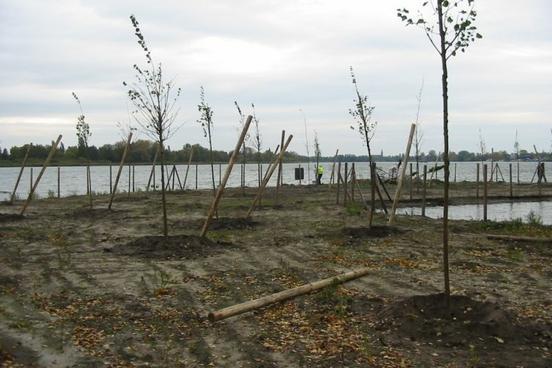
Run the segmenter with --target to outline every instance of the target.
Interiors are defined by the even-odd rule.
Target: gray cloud
[[[237,133],[237,115],[232,104],[235,99],[244,107],[255,101],[267,146],[275,146],[282,128],[296,136],[292,149],[304,152],[304,141],[301,108],[305,111],[311,132],[317,130],[324,154],[332,154],[336,148],[353,153],[364,153],[361,142],[352,130],[348,111],[354,97],[347,67],[354,65],[362,89],[376,107],[374,117],[380,122],[374,142],[375,148],[390,153],[402,152],[408,130],[416,112],[416,96],[422,77],[426,80],[422,110],[423,150],[442,148],[439,59],[421,31],[403,26],[395,15],[396,7],[414,7],[419,1],[398,0],[375,2],[353,0],[341,2],[329,1],[164,1],[153,7],[150,2],[61,0],[57,2],[0,0],[0,125],[2,146],[28,142],[47,143],[60,131],[65,135],[66,144],[75,144],[74,125],[78,109],[71,97],[71,90],[79,94],[92,127],[94,144],[110,143],[120,136],[114,122],[128,120],[127,99],[121,82],[132,80],[132,63],[143,63],[143,57],[134,37],[128,16],[136,14],[156,60],[163,62],[167,75],[174,75],[184,92],[180,102],[179,120],[185,125],[169,143],[174,147],[190,142],[205,143],[200,127],[196,122],[199,87],[205,85],[208,100],[215,110],[215,144],[222,149],[232,149]],[[529,147],[534,143],[542,149],[550,149],[552,78],[552,26],[546,17],[552,13],[552,3],[545,0],[510,2],[488,0],[476,2],[479,13],[479,28],[485,36],[464,54],[452,60],[450,68],[452,150],[477,149],[478,129],[482,129],[489,147],[511,150],[516,128],[523,147]]]

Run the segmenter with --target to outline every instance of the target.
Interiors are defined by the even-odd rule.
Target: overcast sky
[[[332,155],[338,147],[342,153],[364,154],[365,150],[357,133],[349,129],[352,122],[347,110],[353,105],[353,89],[348,68],[354,66],[361,90],[375,107],[374,117],[379,123],[373,143],[375,151],[390,154],[404,151],[410,124],[415,120],[417,105],[416,96],[423,78],[425,82],[421,111],[422,149],[442,151],[440,71],[440,59],[421,30],[411,27],[405,28],[396,15],[397,7],[418,8],[422,0],[300,0],[154,1],[0,0],[0,147],[29,143],[48,143],[60,133],[66,146],[76,144],[75,125],[79,109],[71,95],[74,90],[79,96],[92,132],[91,144],[99,145],[121,139],[116,122],[127,123],[129,104],[122,82],[133,80],[132,65],[145,63],[128,16],[136,14],[155,61],[162,62],[166,75],[175,77],[176,85],[182,88],[178,121],[183,126],[168,143],[175,149],[186,143],[207,144],[198,122],[199,86],[204,86],[208,103],[214,108],[214,142],[217,149],[232,150],[238,134],[238,116],[232,101],[237,100],[246,112],[253,101],[260,121],[265,148],[276,146],[282,129],[296,136],[290,149],[305,153],[305,134],[301,109],[305,112],[311,146],[316,129],[323,155]],[[529,150],[535,143],[540,150],[551,151],[552,142],[552,0],[477,0],[478,28],[484,37],[462,54],[450,60],[450,125],[452,150],[479,150],[479,128],[489,149],[512,151],[517,128],[521,147]]]

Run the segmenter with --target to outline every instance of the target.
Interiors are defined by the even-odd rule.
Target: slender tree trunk
[[[164,143],[161,135],[159,141],[160,148],[159,155],[160,159],[161,171],[161,187],[162,201],[163,223],[163,234],[166,238],[168,236],[167,215],[166,204],[165,181],[164,157],[165,152],[164,151]]]
[[[444,30],[442,0],[438,0],[437,6],[439,21],[440,44],[441,52],[442,76],[443,118],[444,152],[443,151],[444,171],[444,189],[443,212],[443,267],[446,305],[450,307],[450,293],[449,270],[449,250],[448,215],[449,193],[449,179],[450,173],[449,150],[448,123],[448,74],[446,48],[445,39],[446,35]]]

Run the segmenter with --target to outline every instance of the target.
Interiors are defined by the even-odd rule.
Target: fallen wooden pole
[[[10,198],[10,202],[12,205],[14,201],[16,196],[16,192],[21,178],[28,159],[28,158],[31,148],[31,143],[28,147],[22,163],[22,166],[19,173],[15,184],[14,189]]]
[[[535,237],[517,236],[500,235],[486,234],[485,237],[491,240],[503,240],[521,242],[547,243],[552,243],[552,238],[539,238]]]
[[[206,219],[201,231],[200,236],[204,237],[206,234],[213,216],[217,210],[217,208],[225,188],[225,186],[231,173],[232,169],[237,158],[240,150],[240,148],[243,143],[249,127],[252,120],[252,116],[250,114],[247,118],[238,141],[230,159],[227,167],[225,171],[224,178],[219,186],[212,203],[210,208]]]
[[[392,225],[395,221],[397,207],[400,200],[401,193],[402,187],[403,182],[406,171],[406,165],[408,161],[410,153],[410,150],[413,138],[416,128],[416,124],[412,124],[409,137],[403,162],[401,167],[401,171],[396,190],[394,200],[392,206],[390,215],[388,223]]]
[[[116,177],[112,193],[110,197],[110,199],[108,207],[109,211],[111,209],[115,194],[116,194],[119,181],[124,164],[128,150],[132,137],[133,133],[131,132],[128,137],[127,143],[126,143],[121,160],[118,171]]]
[[[34,193],[40,181],[40,180],[53,157],[62,138],[62,135],[59,135],[57,141],[53,143],[50,151],[37,178],[32,187],[29,193],[28,197],[23,206],[19,215],[23,215],[26,209],[30,203],[32,199]]]
[[[257,203],[261,200],[262,196],[267,185],[270,179],[286,151],[294,135],[290,135],[284,145],[281,149],[279,155],[276,160],[276,161],[268,170],[265,178],[261,186],[258,191],[254,200],[251,206],[246,215],[248,219],[255,208]]]
[[[321,280],[283,291],[222,309],[208,314],[208,319],[212,322],[217,321],[254,310],[276,303],[288,300],[329,286],[341,284],[367,275],[372,270],[368,268],[364,268]]]

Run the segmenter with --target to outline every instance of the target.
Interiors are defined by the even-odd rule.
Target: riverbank
[[[337,205],[335,192],[326,186],[284,186],[277,197],[272,187],[260,207],[248,221],[244,219],[256,189],[229,189],[220,204],[219,215],[204,241],[196,238],[213,196],[211,191],[181,191],[168,194],[170,241],[152,237],[161,234],[159,193],[143,192],[117,195],[112,211],[107,211],[107,196],[96,197],[93,210],[87,208],[87,198],[82,196],[34,201],[23,219],[4,214],[16,214],[21,204],[0,206],[0,239],[2,246],[0,277],[0,361],[9,366],[91,366],[122,367],[149,366],[192,367],[321,367],[516,366],[546,367],[552,358],[551,249],[549,244],[529,244],[489,240],[486,234],[552,237],[552,227],[542,225],[451,221],[451,284],[454,297],[450,311],[442,304],[441,221],[415,216],[399,216],[397,225],[390,227],[379,213],[372,229],[367,229],[367,213],[361,204]],[[372,272],[360,279],[215,323],[207,322],[207,312],[361,267],[369,267]],[[453,202],[474,201],[474,184],[452,185]],[[489,193],[501,202],[508,196],[508,185],[492,184]],[[516,197],[538,196],[537,186],[516,186]],[[434,182],[428,191],[428,198],[438,202],[443,184]],[[541,196],[552,197],[552,186],[542,186]],[[421,192],[413,188],[413,202],[420,200]],[[403,198],[409,199],[409,187],[403,191]]]

